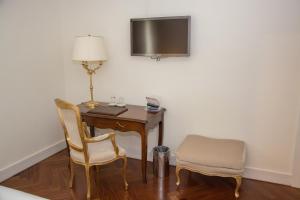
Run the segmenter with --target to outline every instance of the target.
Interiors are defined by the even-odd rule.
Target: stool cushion
[[[221,172],[233,174],[235,173],[240,174],[243,172],[245,161],[246,150],[245,145],[243,141],[224,139],[215,139],[202,136],[198,135],[188,135],[180,146],[177,150],[176,155],[177,164],[181,164],[191,168],[198,168],[198,171],[202,169],[209,172]]]

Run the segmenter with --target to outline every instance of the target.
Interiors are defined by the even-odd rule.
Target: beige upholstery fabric
[[[116,155],[112,144],[110,139],[102,141],[101,142],[91,143],[88,144],[89,162],[90,164],[97,163],[103,163],[108,162],[116,158]],[[73,160],[81,163],[85,163],[84,156],[83,152],[78,152],[71,149],[70,153],[71,157]],[[124,149],[120,147],[119,148],[119,154],[120,156],[124,156],[126,153]]]
[[[176,153],[176,157],[177,163],[194,169],[203,170],[212,173],[220,173],[241,174],[244,168],[246,151],[244,142],[236,140],[220,139],[214,139],[205,137],[198,135],[188,135],[178,149]]]
[[[82,148],[82,142],[80,136],[78,127],[77,123],[76,114],[73,110],[61,109],[61,112],[63,116],[65,125],[67,130],[72,144],[73,144],[81,148]]]

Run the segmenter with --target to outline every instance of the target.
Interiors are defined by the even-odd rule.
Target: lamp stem
[[[89,74],[90,80],[90,93],[91,101],[93,102],[94,101],[93,92],[93,85],[92,78],[93,74],[91,73]]]
[[[90,101],[86,102],[87,107],[91,108],[95,108],[99,103],[94,101],[93,90],[93,74],[95,74],[97,69],[99,69],[102,63],[100,62],[99,66],[98,66],[94,68],[89,67],[87,62],[83,61],[82,64],[83,68],[86,70],[88,75],[89,75],[90,87]]]

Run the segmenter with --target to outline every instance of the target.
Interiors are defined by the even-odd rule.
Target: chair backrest
[[[85,137],[85,129],[81,120],[80,111],[78,107],[72,104],[67,102],[60,99],[55,99],[55,101],[57,108],[58,113],[64,132],[66,140],[68,144],[70,152],[72,150],[74,150],[80,152],[84,152],[86,158],[88,156],[86,153],[87,151],[87,147],[84,141]]]

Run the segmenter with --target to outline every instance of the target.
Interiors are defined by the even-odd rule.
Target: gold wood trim
[[[73,144],[70,140],[70,138],[67,138],[67,140],[69,147],[76,151],[81,152],[83,152],[83,148],[79,147],[78,146]]]
[[[239,191],[242,181],[242,176],[237,176],[235,177],[234,177],[236,181],[235,196],[237,198],[239,198]]]
[[[126,126],[127,125],[122,125],[121,123],[117,121],[116,124],[117,125],[122,128],[125,128]]]
[[[109,134],[103,134],[105,135],[101,135],[96,137],[93,137],[89,138],[87,137],[83,140],[87,143],[95,143],[110,139],[111,137],[111,135]],[[107,135],[106,136],[106,137],[103,136]]]
[[[119,156],[119,149],[117,145],[116,144],[115,138],[115,134],[111,134],[110,137],[114,150],[117,157]]]
[[[236,198],[240,197],[239,196],[239,189],[241,185],[242,181],[242,176],[240,175],[235,175],[220,173],[211,173],[199,170],[194,169],[183,165],[176,165],[176,176],[177,180],[176,185],[179,186],[180,184],[180,171],[183,169],[185,169],[193,172],[202,174],[208,176],[217,176],[227,178],[234,178],[236,182],[235,195]]]
[[[179,186],[180,182],[180,175],[179,177],[180,173],[180,170],[183,168],[180,168],[177,164],[176,169],[176,176],[177,182],[176,180],[176,185]]]
[[[227,178],[233,178],[237,176],[241,176],[239,175],[235,175],[220,173],[211,173],[203,171],[193,169],[193,168],[188,167],[184,165],[177,165],[180,166],[181,169],[185,169],[190,171],[202,174],[208,176],[217,176]]]
[[[82,122],[83,127],[85,135],[86,135],[86,137],[90,138],[91,137],[90,133],[87,128],[87,123],[86,122]]]

